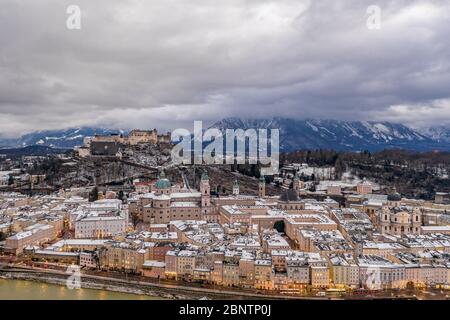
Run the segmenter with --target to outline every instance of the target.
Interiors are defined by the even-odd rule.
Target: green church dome
[[[209,178],[208,174],[206,170],[204,170],[201,176],[201,180],[204,181],[210,180],[209,179]]]
[[[169,179],[166,178],[164,172],[162,172],[159,179],[158,180],[155,185],[156,188],[159,189],[167,189],[171,187],[171,183]]]

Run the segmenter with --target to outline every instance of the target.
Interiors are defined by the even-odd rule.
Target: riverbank
[[[223,300],[265,300],[269,299],[324,300],[332,299],[337,300],[355,299],[359,300],[370,299],[431,299],[435,300],[444,299],[449,299],[445,293],[439,292],[418,291],[413,294],[410,292],[385,292],[382,294],[375,294],[368,296],[354,296],[356,295],[314,297],[315,296],[298,296],[267,294],[254,293],[229,289],[230,288],[207,288],[184,285],[150,282],[145,281],[145,279],[111,277],[107,275],[83,274],[81,276],[81,288],[85,289],[134,295],[138,299],[145,297],[151,297],[152,300],[166,299],[179,300],[195,300],[206,297],[212,300],[218,299]],[[20,280],[45,283],[59,286],[62,289],[67,289],[66,284],[68,276],[64,271],[25,267],[17,266],[6,267],[0,268],[0,278],[14,280]]]
[[[232,300],[241,299],[253,300],[270,299],[311,299],[311,297],[298,297],[267,295],[244,292],[240,292],[236,290],[216,289],[211,289],[178,285],[153,283],[140,281],[130,280],[85,274],[81,274],[81,287],[85,288],[114,291],[119,292],[158,297],[162,299],[191,299],[195,300],[205,297],[212,299]],[[22,269],[17,268],[13,269],[0,269],[0,277],[5,277],[11,279],[37,281],[66,286],[68,275],[64,272],[55,270],[41,269]]]
[[[137,288],[115,283],[103,283],[99,281],[95,282],[87,279],[83,277],[80,284],[81,288],[86,289],[113,292],[138,296],[146,296],[151,297],[156,300],[179,299],[189,299],[186,296],[170,294],[171,293],[160,292],[153,290],[145,290],[141,288]],[[55,285],[66,288],[67,275],[66,278],[56,274],[51,275],[40,273],[16,272],[0,272],[0,279],[11,280],[31,281],[32,282],[43,283]]]
[[[45,282],[30,280],[8,279],[0,278],[0,301],[3,300],[156,300],[160,301],[162,298],[145,295],[138,295],[107,290],[82,288],[78,289],[69,289],[68,287],[58,284],[52,284]]]

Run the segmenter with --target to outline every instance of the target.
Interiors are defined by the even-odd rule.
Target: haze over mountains
[[[222,129],[229,128],[280,128],[280,150],[285,151],[293,151],[301,149],[333,149],[339,151],[377,151],[394,148],[418,151],[430,151],[435,150],[450,151],[450,128],[438,130],[419,131],[398,123],[374,121],[350,121],[328,120],[299,120],[283,118],[275,118],[268,120],[245,120],[237,118],[226,118],[210,126]]]
[[[251,119],[227,118],[217,122],[211,126],[222,130],[239,128],[243,129],[276,128],[280,129],[280,151],[293,151],[301,149],[332,149],[340,151],[376,151],[393,148],[398,148],[417,151],[431,151],[435,150],[450,151],[450,128],[436,127],[418,131],[401,124],[387,122],[369,121],[308,120],[297,120],[284,118],[262,119]],[[108,135],[112,133],[127,133],[126,130],[84,127],[63,130],[41,131],[30,133],[16,139],[0,140],[0,148],[17,148],[29,146],[48,146],[54,148],[70,149],[82,144],[84,137],[98,135]]]
[[[73,128],[62,130],[58,130],[38,131],[26,134],[16,139],[12,139],[0,140],[0,148],[18,148],[30,146],[46,146],[54,148],[69,149],[82,145],[84,138],[97,135],[107,135],[115,133],[126,133],[125,131],[116,129],[82,127],[80,128]]]

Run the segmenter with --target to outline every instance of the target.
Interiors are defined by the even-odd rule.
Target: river
[[[74,289],[72,290],[64,286],[44,283],[32,281],[20,280],[0,279],[0,300],[158,300],[162,298],[157,297],[116,292],[92,289]]]

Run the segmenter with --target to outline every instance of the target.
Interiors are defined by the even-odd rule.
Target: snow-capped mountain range
[[[85,137],[89,137],[97,135],[107,135],[115,133],[126,133],[126,131],[115,129],[83,127],[82,127],[80,128],[73,128],[61,130],[38,131],[24,135],[17,139],[0,140],[0,148],[18,148],[36,145],[41,146],[46,146],[54,148],[67,149],[72,149],[83,144],[83,140]]]
[[[443,126],[437,126],[435,127],[428,128],[420,130],[419,131],[420,133],[430,138],[439,142],[445,142],[450,143],[450,128]]]
[[[349,121],[327,120],[297,120],[284,118],[260,119],[227,118],[217,122],[211,126],[222,130],[239,128],[243,129],[276,128],[280,129],[280,151],[293,151],[303,149],[333,149],[341,151],[361,151],[365,150],[374,151],[392,148],[397,148],[420,151],[428,151],[437,150],[450,151],[450,128],[442,127],[435,127],[419,131],[401,124],[388,122],[368,121]],[[27,134],[17,139],[0,140],[0,148],[17,148],[36,145],[65,149],[70,149],[83,144],[84,137],[117,133],[128,134],[127,130],[101,128],[82,127],[63,130],[40,131]]]
[[[275,128],[280,129],[280,151],[293,151],[303,149],[332,149],[342,151],[377,151],[392,148],[397,148],[420,151],[428,151],[437,150],[450,151],[450,128],[442,128],[438,135],[434,130],[421,132],[400,124],[387,122],[363,121],[313,120],[298,120],[283,118],[264,119],[260,120],[254,119],[226,118],[210,126],[222,130],[226,129]]]

